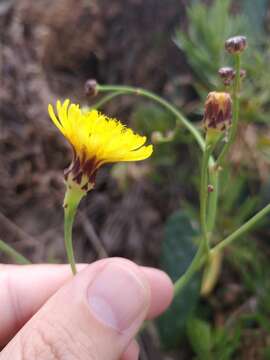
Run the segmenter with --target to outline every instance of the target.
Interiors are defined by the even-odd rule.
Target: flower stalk
[[[232,123],[231,130],[230,128],[228,140],[223,149],[217,160],[216,165],[218,167],[223,165],[226,156],[230,148],[234,141],[236,136],[239,118],[239,97],[241,78],[241,54],[239,53],[234,54],[235,60],[235,79],[233,85],[233,89],[232,96],[233,104]]]
[[[65,170],[64,174],[66,185],[66,192],[64,202],[64,211],[65,215],[64,226],[64,234],[67,257],[74,275],[77,273],[72,241],[72,229],[76,212],[81,200],[88,192],[94,188],[96,176],[98,169],[105,164],[109,163],[135,161],[141,161],[147,159],[153,153],[153,146],[145,144],[147,140],[146,137],[135,133],[119,121],[109,117],[99,112],[95,109],[81,109],[79,105],[71,103],[67,98],[63,103],[56,101],[56,113],[51,103],[48,107],[48,111],[52,121],[68,141],[72,148],[73,152],[73,159],[69,167]],[[87,83],[87,91],[91,94],[96,94],[96,82],[90,79]]]
[[[110,92],[115,93],[115,96],[132,94],[133,95],[141,96],[149,99],[159,104],[173,114],[176,118],[176,122],[178,125],[182,125],[187,129],[188,129],[195,139],[202,150],[204,150],[205,142],[203,138],[197,128],[190,123],[176,108],[167,101],[161,97],[151,92],[141,88],[133,87],[129,86],[113,85],[103,85],[97,84],[96,87],[99,93],[105,93]],[[112,99],[109,97],[108,101]],[[101,104],[103,105],[106,103],[104,102]]]
[[[86,191],[81,191],[75,187],[73,187],[67,183],[67,187],[64,202],[64,236],[66,252],[68,261],[71,267],[73,275],[77,274],[76,264],[74,254],[72,237],[72,233],[73,225],[78,206],[82,198],[86,195]]]
[[[213,254],[224,249],[225,247],[229,245],[237,239],[242,236],[256,226],[264,217],[270,213],[270,204],[268,204],[261,210],[256,214],[249,220],[234,232],[226,238],[220,242],[214,247],[211,250],[211,254]]]
[[[204,251],[207,256],[209,255],[209,241],[207,221],[207,211],[208,189],[208,179],[209,159],[213,150],[213,145],[207,145],[204,152],[203,151],[203,156],[201,170],[201,174],[200,197],[200,222],[201,226],[202,238],[201,240],[204,244]]]

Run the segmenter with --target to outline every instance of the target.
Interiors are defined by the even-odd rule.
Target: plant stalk
[[[211,249],[211,254],[220,251],[230,244],[238,238],[243,235],[256,225],[260,220],[270,212],[270,204],[266,206],[255,215],[249,220],[234,232]]]
[[[203,153],[202,165],[201,170],[201,175],[200,196],[200,221],[202,237],[201,241],[204,243],[204,253],[208,255],[209,255],[209,241],[208,236],[207,217],[207,213],[208,185],[208,168],[209,158],[211,154],[212,150],[212,146],[206,146],[205,150]]]
[[[177,120],[177,124],[181,124],[186,127],[187,131],[188,129],[194,137],[203,152],[205,148],[205,142],[203,138],[200,133],[193,124],[188,121],[181,113],[181,112],[164,99],[149,91],[139,88],[123,86],[115,85],[101,85],[97,84],[97,90],[100,92],[112,92],[112,94],[106,97],[92,107],[104,105],[108,101],[117,96],[125,94],[132,94],[142,96],[150,99],[156,102],[165,108],[169,111],[175,116]],[[217,209],[218,193],[218,171],[215,170],[215,162],[213,157],[210,157],[209,164],[209,182],[213,185],[214,189],[212,193],[210,193],[209,198],[208,231],[211,233],[214,227]]]
[[[115,94],[115,96],[123,94],[132,94],[142,96],[150,99],[158,103],[171,112],[176,118],[178,123],[182,124],[184,126],[189,130],[196,140],[202,150],[204,150],[205,142],[199,131],[173,106],[168,102],[164,99],[153,93],[144,89],[126,86],[114,85],[101,85],[97,84],[97,92],[116,92],[119,94]]]
[[[72,236],[72,231],[74,220],[77,210],[79,204],[82,198],[86,194],[83,192],[73,188],[67,184],[67,188],[64,201],[64,235],[66,252],[68,261],[71,267],[71,269],[74,276],[77,272],[74,254]]]
[[[234,84],[233,85],[233,95],[232,93],[233,101],[233,107],[232,124],[231,128],[229,132],[229,138],[217,160],[216,165],[216,167],[222,166],[223,163],[228,152],[236,137],[239,118],[239,100],[240,84],[241,78],[240,80],[241,60],[241,55],[236,53],[235,58],[235,71],[236,71]]]

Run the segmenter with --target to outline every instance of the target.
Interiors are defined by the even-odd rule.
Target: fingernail
[[[92,313],[97,318],[106,325],[114,328],[119,331],[123,331],[131,326],[145,309],[147,298],[146,288],[136,274],[131,270],[123,265],[115,264],[112,263],[105,266],[103,270],[91,284],[88,290],[88,299]]]

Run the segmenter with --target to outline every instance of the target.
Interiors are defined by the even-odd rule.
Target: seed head
[[[225,92],[210,92],[207,97],[205,104],[205,110],[203,120],[203,124],[206,131],[210,129],[216,130],[220,132],[224,131],[229,128],[231,124],[232,114],[232,102],[230,94]]]
[[[97,81],[94,79],[90,79],[86,81],[85,86],[85,94],[90,97],[95,96],[98,94],[97,85]]]
[[[231,54],[237,54],[242,52],[246,49],[247,45],[247,40],[245,36],[234,36],[236,37],[232,37],[225,41],[225,49]]]

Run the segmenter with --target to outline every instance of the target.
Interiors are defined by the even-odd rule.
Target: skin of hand
[[[78,265],[79,273],[73,278],[68,265],[28,265],[24,266],[8,265],[0,265],[0,350],[0,360],[38,359],[43,360],[137,360],[139,356],[139,346],[134,338],[145,320],[154,318],[160,314],[170,305],[173,295],[173,284],[165,273],[157,269],[141,267],[128,260],[119,258],[108,258],[96,262],[90,265]]]

